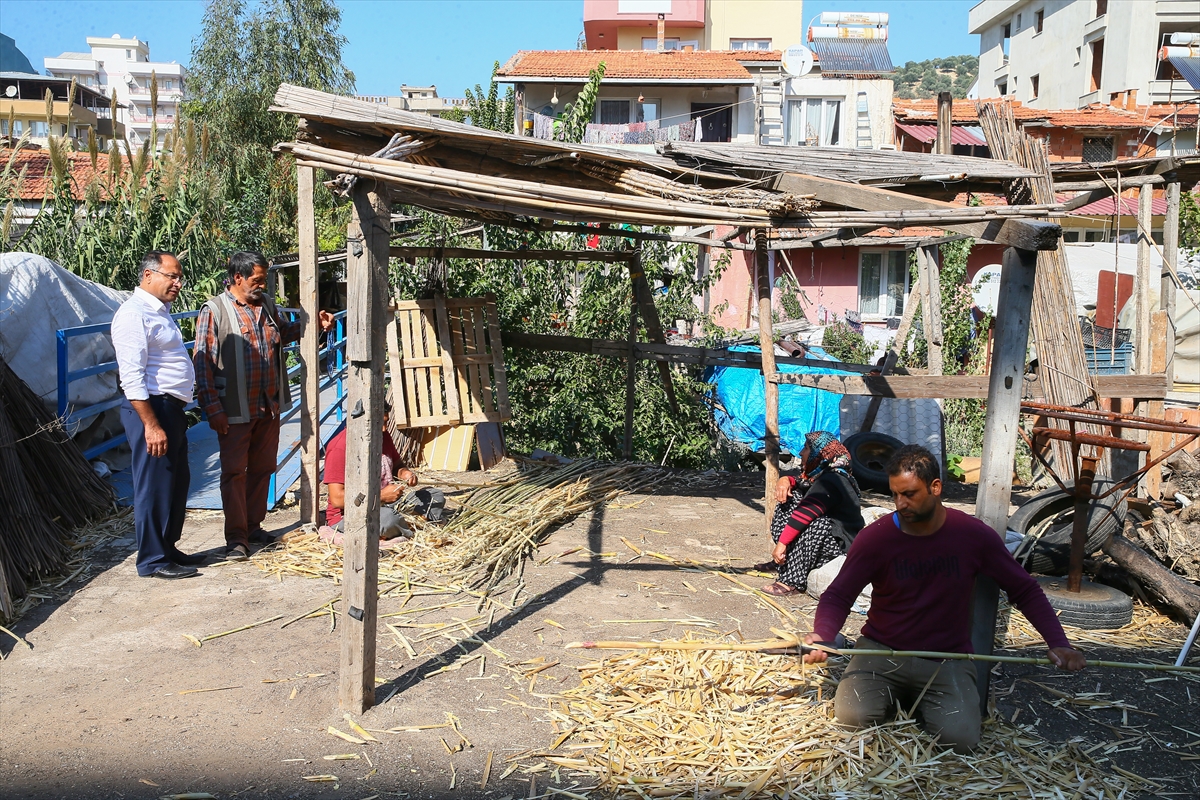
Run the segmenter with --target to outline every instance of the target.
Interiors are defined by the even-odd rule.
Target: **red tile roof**
[[[570,50],[566,51],[520,51],[513,56],[497,71],[497,76],[511,80],[532,78],[586,79],[589,72],[605,62],[605,80],[722,80],[751,82],[751,74],[739,61],[780,61],[780,51],[642,51]]]
[[[13,159],[13,175],[19,175],[24,170],[24,177],[19,183],[17,197],[22,200],[42,200],[52,191],[52,175],[49,151],[41,149],[22,148]],[[98,173],[102,178],[108,171],[109,157],[106,153],[99,154],[95,171],[92,167],[90,155],[85,152],[68,153],[71,165],[73,194],[76,200],[83,200],[86,188]],[[0,170],[13,158],[13,149],[0,149]]]
[[[1012,102],[1014,117],[1020,123],[1043,121],[1050,127],[1062,128],[1135,129],[1148,129],[1161,122],[1167,127],[1194,127],[1196,123],[1195,106],[1180,106],[1177,121],[1173,116],[1176,112],[1175,106],[1162,105],[1140,106],[1135,110],[1127,110],[1099,103],[1092,104],[1082,109],[1036,109],[1027,107],[1018,102]],[[893,100],[893,111],[897,122],[937,122],[937,100],[924,100]],[[974,100],[955,100],[952,110],[952,123],[969,125],[979,123]]]

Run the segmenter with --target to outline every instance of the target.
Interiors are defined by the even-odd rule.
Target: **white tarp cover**
[[[1175,390],[1182,392],[1200,392],[1200,289],[1182,289],[1177,291],[1176,300],[1176,337],[1174,357],[1173,361]]]
[[[54,410],[57,404],[57,354],[56,333],[57,329],[108,322],[129,293],[112,289],[76,276],[47,258],[27,253],[13,252],[0,255],[0,354],[19,377]],[[72,409],[110,400],[118,394],[117,372],[113,371],[81,379],[70,384],[69,398]],[[72,337],[68,350],[70,370],[76,370],[115,359],[108,333]]]

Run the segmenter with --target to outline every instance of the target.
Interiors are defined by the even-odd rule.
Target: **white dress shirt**
[[[169,306],[138,286],[113,316],[111,332],[123,392],[128,400],[146,400],[151,395],[167,394],[186,402],[192,402],[195,382],[194,366],[184,344],[180,330],[170,315]]]

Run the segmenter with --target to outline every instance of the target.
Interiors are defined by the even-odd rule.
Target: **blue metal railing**
[[[75,409],[69,407],[69,384],[84,378],[118,370],[117,361],[107,361],[76,370],[69,369],[70,340],[87,335],[111,335],[111,322],[60,329],[56,331],[57,355],[57,415],[69,426],[119,406],[122,401],[121,397]],[[319,384],[320,394],[336,384],[336,399],[320,412],[318,427],[336,412],[338,422],[344,419],[345,379],[346,368],[345,347],[346,311],[334,314],[334,326],[327,338],[326,346],[319,351],[319,360],[327,361],[332,358],[332,370],[327,367],[326,376]],[[90,460],[107,451],[126,443],[127,437],[122,433],[83,451],[85,458]],[[294,386],[293,403],[280,413],[280,423],[284,424],[295,416],[301,407],[299,386]],[[289,461],[298,455],[301,446],[298,442],[277,460],[276,474]],[[298,384],[302,366],[298,364],[287,369],[289,384]],[[278,498],[275,475],[271,476],[270,503],[273,507]],[[177,322],[198,316],[198,310],[171,315]],[[299,343],[283,347],[283,355],[298,352]],[[279,309],[293,318],[300,313],[297,309]],[[184,344],[190,352],[194,348],[194,340]],[[327,442],[322,436],[322,446]]]

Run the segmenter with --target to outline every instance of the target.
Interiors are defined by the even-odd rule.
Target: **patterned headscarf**
[[[806,445],[809,451],[809,458],[803,466],[803,471],[806,478],[812,480],[827,468],[843,475],[849,479],[857,492],[858,486],[851,472],[851,457],[844,445],[829,431],[813,431],[806,435]]]

